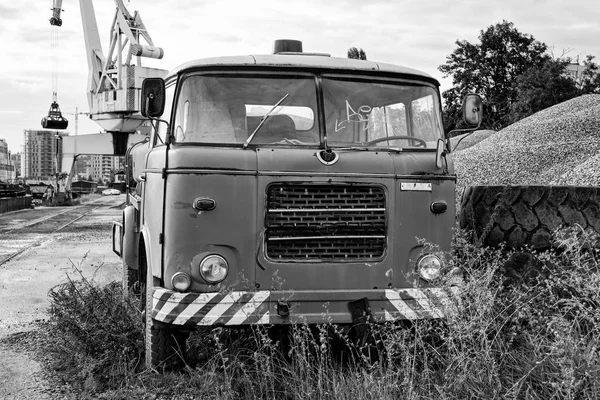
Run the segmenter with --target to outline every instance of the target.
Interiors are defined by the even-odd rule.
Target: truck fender
[[[122,258],[128,267],[137,271],[139,267],[139,258],[138,260],[140,234],[139,223],[139,211],[134,206],[130,205],[123,210],[123,245],[122,252],[123,250]]]
[[[148,231],[147,227],[143,226],[141,228],[139,246],[141,251],[145,251],[146,261],[148,270],[147,272],[151,271],[153,276],[157,278],[162,279],[162,267],[160,261],[160,257],[157,261],[153,259],[153,253],[150,247],[149,239],[151,236]],[[142,250],[142,245],[143,247],[144,250]]]

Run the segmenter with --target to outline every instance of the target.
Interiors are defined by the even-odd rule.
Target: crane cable
[[[50,48],[51,50],[51,73],[52,93],[53,103],[57,102],[58,82],[58,25],[54,25],[50,25],[51,32],[50,36],[51,44]],[[51,10],[53,7],[52,0],[50,0]]]
[[[58,39],[59,33],[58,29],[62,24],[60,17],[60,6],[62,2],[61,0],[56,0],[51,9],[53,13],[50,23],[51,27],[50,34],[51,68],[52,102],[47,117],[42,118],[41,124],[44,129],[66,129],[68,125],[68,121],[62,116],[57,100],[58,90]]]

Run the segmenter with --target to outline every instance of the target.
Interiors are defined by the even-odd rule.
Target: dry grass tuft
[[[560,253],[530,253],[537,271],[507,276],[508,261],[514,254],[501,249],[493,250],[470,245],[462,233],[458,233],[451,263],[466,270],[466,281],[460,306],[446,321],[418,321],[413,324],[373,324],[372,338],[363,345],[357,344],[342,327],[327,325],[315,327],[295,325],[284,335],[258,327],[244,330],[208,329],[194,333],[187,346],[192,356],[182,372],[159,375],[152,371],[139,371],[136,366],[141,354],[141,320],[135,305],[124,302],[119,283],[98,287],[87,281],[72,281],[53,289],[50,328],[47,340],[55,368],[74,388],[80,398],[126,399],[333,399],[421,399],[508,398],[555,399],[600,398],[600,277],[597,239],[582,231],[559,233]],[[377,348],[377,357],[371,356]]]

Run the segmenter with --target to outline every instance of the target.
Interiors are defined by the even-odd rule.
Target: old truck
[[[351,325],[367,314],[376,322],[443,317],[455,290],[435,285],[442,273],[461,275],[459,271],[449,269],[441,252],[449,251],[455,222],[455,176],[443,127],[438,81],[423,72],[389,64],[302,52],[300,41],[276,41],[274,54],[210,58],[186,63],[162,78],[147,78],[142,87],[141,112],[154,124],[150,138],[128,149],[128,198],[122,221],[113,228],[113,250],[123,258],[124,286],[140,294],[145,308],[147,366],[154,367],[185,351],[186,336],[198,326],[229,326],[333,323]],[[482,118],[478,97],[466,97],[466,121],[473,124]]]

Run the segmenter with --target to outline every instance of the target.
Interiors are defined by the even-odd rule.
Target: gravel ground
[[[0,337],[0,354],[2,358],[3,368],[0,368],[0,399],[7,400],[75,400],[77,396],[73,394],[71,388],[62,382],[49,366],[50,359],[36,350],[44,345],[44,338],[40,331],[42,322],[37,321],[32,323],[12,326],[11,330],[17,330],[19,332]],[[28,373],[23,373],[24,369]]]
[[[95,202],[98,207],[83,218],[79,219],[58,232],[52,233],[57,227],[45,210],[26,210],[0,215],[0,258],[34,243],[39,243],[0,266],[0,400],[80,400],[69,387],[60,381],[48,365],[50,358],[43,352],[44,336],[40,331],[47,314],[49,300],[47,293],[50,288],[65,281],[67,274],[77,280],[79,275],[74,269],[73,264],[77,265],[86,278],[94,280],[101,284],[121,279],[121,261],[111,250],[112,244],[110,229],[113,221],[120,219],[123,196],[98,197]],[[66,210],[64,217],[70,216],[63,224],[78,217],[81,209]],[[25,226],[36,220],[40,220],[39,225]],[[62,210],[54,207],[50,212],[58,213]]]
[[[465,187],[476,185],[567,185],[600,186],[600,94],[581,96],[541,111],[514,124],[468,147],[462,148],[462,143],[454,154],[455,167],[458,178],[457,191],[459,197]]]

